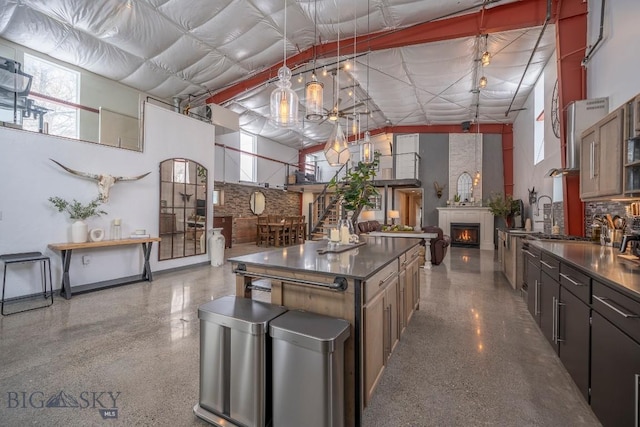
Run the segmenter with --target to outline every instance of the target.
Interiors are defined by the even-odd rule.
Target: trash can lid
[[[345,320],[303,311],[295,310],[286,313],[270,322],[270,334],[273,339],[280,339],[317,352],[324,353],[331,353],[335,351],[336,343],[344,342],[350,336],[350,323]]]
[[[267,325],[269,321],[287,311],[285,307],[275,305],[246,298],[241,298],[233,296],[225,296],[201,305],[198,310],[198,317],[202,320],[204,320],[236,330],[242,331],[256,335],[267,333]]]

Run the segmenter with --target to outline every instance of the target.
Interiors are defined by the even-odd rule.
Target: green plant
[[[363,207],[374,207],[375,203],[371,196],[375,196],[379,194],[373,185],[373,181],[379,164],[380,152],[374,152],[374,162],[367,164],[360,162],[354,167],[348,170],[344,176],[338,181],[335,177],[328,183],[329,188],[335,188],[336,196],[341,198],[342,202],[342,206],[345,210],[353,212],[352,220],[355,225],[357,218]]]
[[[505,195],[502,193],[495,193],[487,200],[486,205],[494,216],[502,217],[508,227],[511,219],[514,215],[519,213],[519,203],[513,199],[511,195]]]
[[[79,220],[84,220],[90,217],[103,215],[108,213],[97,208],[101,205],[101,201],[99,197],[89,202],[88,204],[84,205],[75,199],[71,203],[59,197],[50,197],[48,200],[52,203],[59,212],[65,212],[69,215],[70,219]]]
[[[459,194],[455,194],[454,197],[454,202],[459,203],[461,200],[461,196]]]

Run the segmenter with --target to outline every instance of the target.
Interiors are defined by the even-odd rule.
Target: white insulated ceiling
[[[161,99],[182,98],[182,106],[204,104],[205,99],[283,61],[285,0],[2,0],[0,4],[0,37],[122,83]],[[354,68],[338,72],[338,108],[347,113],[359,113],[361,130],[421,125],[457,124],[477,118],[482,123],[512,123],[555,48],[554,27],[549,25],[532,54],[541,32],[541,26],[487,34],[486,45],[493,58],[489,66],[479,68],[477,58],[485,43],[482,37],[472,36],[361,53],[353,61],[353,52],[341,50],[339,60],[350,59]],[[286,49],[288,57],[325,43],[376,32],[401,29],[422,23],[497,7],[517,1],[433,0],[286,0]],[[239,113],[241,128],[296,148],[319,144],[327,139],[334,125],[327,119],[318,124],[304,120],[296,131],[279,129],[269,123],[269,97],[275,86],[275,76],[226,100],[222,104]],[[338,55],[316,60],[319,80],[325,83],[324,105],[329,111],[337,102],[331,91],[336,79],[329,73],[323,77],[322,68],[335,69]],[[315,64],[310,61],[293,68],[293,86],[304,105],[304,86]],[[487,78],[488,86],[479,92],[474,90],[481,74]]]

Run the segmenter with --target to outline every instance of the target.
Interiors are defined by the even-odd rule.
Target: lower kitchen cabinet
[[[560,295],[560,285],[554,279],[544,272],[540,273],[539,300],[540,322],[540,328],[543,334],[552,346],[556,353],[558,352],[558,344],[556,339],[558,328],[558,303]]]
[[[640,384],[640,345],[598,313],[594,311],[592,317],[591,387],[591,406],[595,414],[605,427],[612,426],[639,426]]]
[[[565,288],[561,286],[560,293],[560,301],[558,305],[558,320],[557,337],[559,357],[587,402],[589,399],[589,360],[590,338],[590,308],[583,302]]]
[[[381,291],[363,306],[364,326],[364,346],[367,350],[364,355],[364,384],[365,388],[364,399],[365,406],[368,404],[375,390],[388,359],[399,340],[399,286],[398,275],[394,275],[381,286]]]
[[[538,326],[540,325],[540,311],[539,307],[540,301],[539,295],[540,289],[540,275],[541,275],[539,262],[540,254],[530,250],[524,251],[524,263],[526,264],[525,275],[525,281],[527,285],[527,303],[528,309]]]

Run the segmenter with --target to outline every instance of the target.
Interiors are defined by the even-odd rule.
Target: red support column
[[[561,163],[562,167],[566,167],[566,107],[571,101],[586,99],[586,70],[582,67],[581,62],[584,56],[587,43],[587,3],[582,0],[559,0],[556,6],[556,40],[559,95],[559,106],[561,107],[560,122]],[[563,180],[565,234],[583,236],[585,232],[584,221],[584,205],[580,198],[579,175],[564,175]]]
[[[514,182],[513,181],[513,126],[509,124],[503,126],[502,137],[503,165],[504,189],[505,195],[513,195]]]

